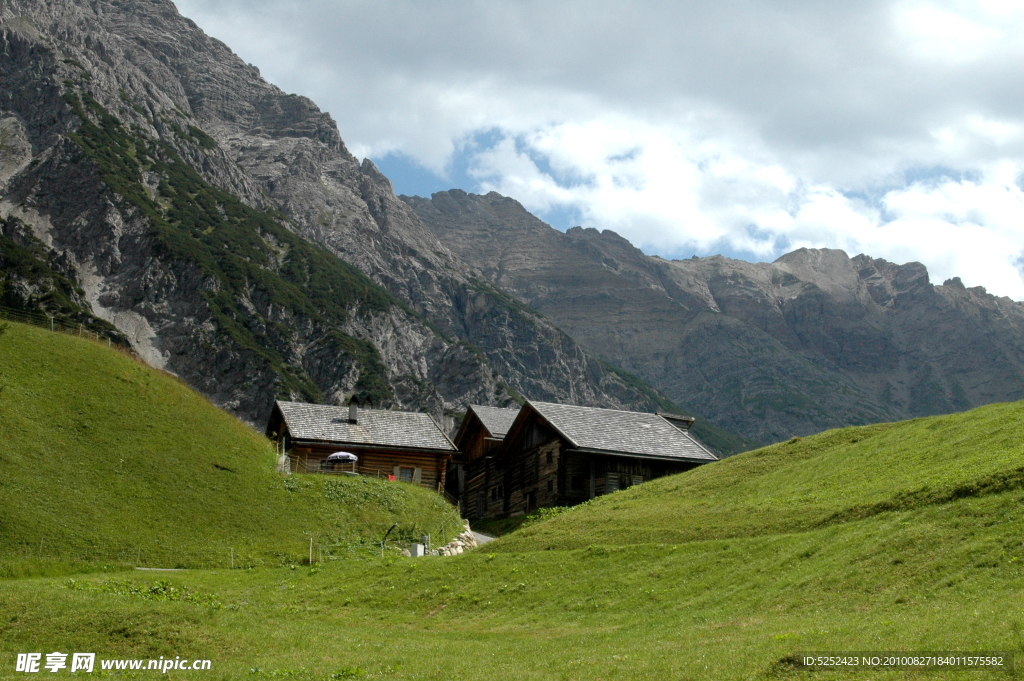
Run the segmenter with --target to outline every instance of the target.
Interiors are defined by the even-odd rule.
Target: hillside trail
[[[471,531],[477,544],[478,545],[482,545],[492,541],[496,538],[476,531]]]

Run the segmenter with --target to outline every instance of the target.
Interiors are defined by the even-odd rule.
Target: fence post
[[[309,561],[309,563],[312,567],[313,562],[312,559],[312,555],[313,539],[311,535],[310,540]]]
[[[51,332],[55,331],[54,330],[53,326],[54,326],[53,320],[53,316],[51,314],[50,319]]]
[[[233,546],[231,549],[231,568],[232,570],[234,569],[233,550]]]

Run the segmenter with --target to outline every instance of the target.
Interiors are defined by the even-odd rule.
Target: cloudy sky
[[[178,0],[178,8],[286,91],[307,95],[332,114],[351,152],[371,159],[391,178],[398,193],[425,195],[451,187],[510,195],[560,230],[575,225],[615,230],[648,253],[674,258],[721,253],[751,261],[771,260],[800,246],[837,248],[900,262],[922,261],[937,284],[954,275],[999,295],[1024,298],[1024,2],[819,2],[600,2],[519,1],[403,2],[388,0]]]

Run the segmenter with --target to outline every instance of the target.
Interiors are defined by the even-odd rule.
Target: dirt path
[[[493,541],[495,537],[477,532],[475,531],[471,531],[478,546]]]

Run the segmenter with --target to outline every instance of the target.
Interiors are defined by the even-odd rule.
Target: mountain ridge
[[[935,287],[922,263],[895,264],[861,254],[850,259],[843,251],[802,249],[783,255],[772,263],[749,263],[718,256],[675,261],[645,255],[616,233],[575,227],[561,233],[527,212],[518,202],[495,193],[476,195],[456,190],[435,193],[432,198],[402,197],[451,250],[481,271],[482,275],[546,316],[589,350],[656,386],[677,403],[697,405],[713,421],[747,437],[768,443],[831,428],[958,411],[992,402],[1024,398],[1024,304],[990,295],[981,286],[968,289],[956,278]]]

